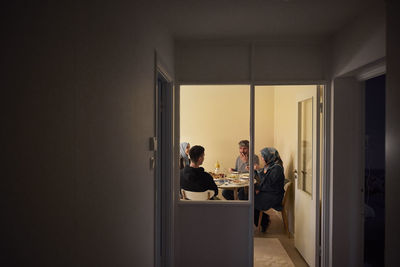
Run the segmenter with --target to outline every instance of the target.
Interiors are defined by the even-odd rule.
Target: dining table
[[[250,186],[249,185],[249,178],[248,174],[249,173],[235,176],[229,176],[221,178],[215,179],[214,180],[214,181],[220,190],[221,189],[232,190],[233,192],[234,200],[238,200],[238,190],[241,188]],[[256,182],[255,179],[254,182]]]

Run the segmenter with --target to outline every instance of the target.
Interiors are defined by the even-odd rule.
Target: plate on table
[[[239,179],[234,179],[236,180],[231,180],[230,183],[234,185],[241,185],[247,183],[247,180]]]
[[[223,185],[225,183],[225,179],[214,179],[215,184],[218,186]]]
[[[249,179],[250,176],[249,173],[243,173],[239,175],[240,179]]]
[[[225,177],[225,174],[223,173],[219,173],[209,172],[210,175],[215,179],[220,179]]]
[[[238,178],[239,176],[239,174],[237,173],[230,173],[232,174],[228,174],[227,177],[227,178],[234,179]]]

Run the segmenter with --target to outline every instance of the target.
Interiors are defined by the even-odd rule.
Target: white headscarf
[[[185,160],[189,161],[189,158],[185,151],[186,151],[186,149],[189,143],[187,142],[182,142],[180,145],[180,157],[184,158]]]

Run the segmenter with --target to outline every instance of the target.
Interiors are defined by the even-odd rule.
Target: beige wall
[[[259,154],[259,150],[266,146],[274,146],[279,152],[284,163],[286,177],[290,179],[293,177],[294,163],[297,146],[297,96],[303,91],[305,91],[316,87],[315,86],[303,85],[297,86],[256,86],[256,103],[255,128],[256,134],[255,139],[255,148],[257,153]],[[263,112],[268,112],[269,114],[273,114],[273,117],[262,117]],[[258,108],[263,102],[266,104],[263,108]],[[273,101],[265,99],[267,97],[272,97]],[[268,136],[263,134],[268,132]]]
[[[244,139],[249,139],[249,112],[250,108],[249,103],[249,86],[245,85],[231,85],[229,86],[220,85],[216,86],[181,86],[180,97],[180,134],[181,142],[187,141],[192,145],[202,145],[205,149],[205,160],[202,166],[208,171],[212,171],[217,160],[220,162],[221,169],[234,167],[235,158],[238,153],[238,141]]]
[[[275,116],[274,133],[275,131],[274,145],[279,152],[284,163],[286,177],[289,179],[293,178],[294,162],[296,157],[297,145],[297,95],[299,91],[308,89],[311,86],[275,86]]]
[[[212,171],[217,160],[220,162],[222,169],[228,169],[234,166],[236,158],[238,155],[238,142],[243,139],[249,139],[250,97],[249,85],[220,85],[216,86],[181,86],[180,99],[180,107],[181,111],[180,122],[181,127],[180,131],[181,137],[181,142],[185,141],[189,142],[192,146],[200,144],[206,148],[206,155],[203,167],[208,171]],[[260,149],[266,146],[272,146],[274,139],[273,135],[274,115],[274,93],[273,88],[265,88],[262,90],[257,90],[255,104],[256,113],[255,152],[259,155]]]
[[[262,149],[265,147],[274,145],[274,123],[275,105],[274,98],[275,92],[273,86],[256,86],[255,89],[255,147],[255,153],[260,157],[260,163],[262,166],[260,151]]]

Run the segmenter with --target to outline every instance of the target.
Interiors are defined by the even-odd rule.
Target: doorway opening
[[[384,266],[385,222],[385,78],[385,74],[377,77],[369,79],[365,81],[365,158],[364,197],[364,262],[365,266]]]
[[[266,144],[276,148],[279,152],[283,162],[285,177],[285,185],[291,185],[285,193],[285,199],[282,211],[272,208],[266,212],[272,221],[265,234],[256,231],[254,249],[260,254],[261,243],[266,242],[270,238],[278,239],[285,249],[295,266],[320,266],[320,254],[319,250],[321,235],[320,230],[321,218],[322,188],[324,173],[324,135],[325,126],[324,119],[325,85],[276,85],[262,86],[255,86],[255,150],[260,149]],[[261,257],[274,258],[274,253],[266,253]],[[260,255],[255,255],[255,263]]]
[[[173,135],[173,120],[172,116],[173,104],[173,84],[166,71],[156,64],[155,82],[155,136],[150,139],[150,150],[154,151],[154,155],[150,160],[150,169],[154,169],[155,173],[155,241],[155,266],[169,266],[172,261],[173,256],[173,232],[170,230],[173,229],[173,215],[172,211],[173,199],[173,184],[172,180],[173,152],[173,143],[171,142]]]
[[[204,216],[218,216],[219,220],[206,222],[211,227],[203,230],[207,233],[217,226],[219,236],[235,231],[241,238],[246,236],[250,243],[252,255],[260,246],[252,238],[276,238],[272,242],[278,244],[288,259],[300,266],[320,266],[320,222],[322,179],[325,173],[323,161],[325,153],[324,149],[325,127],[324,119],[325,85],[278,85],[270,86],[258,85],[254,87],[247,85],[179,85],[180,143],[184,144],[182,150],[182,158],[188,143],[192,146],[201,144],[205,149],[205,160],[201,163],[205,170],[215,176],[216,180],[224,180],[218,187],[222,188],[227,181],[217,174],[231,175],[229,168],[234,166],[240,151],[239,141],[246,139],[250,140],[251,155],[262,157],[260,150],[266,147],[275,147],[281,155],[287,180],[293,184],[288,193],[288,229],[291,236],[281,241],[277,235],[268,231],[264,234],[258,233],[253,223],[253,199],[246,201],[228,200],[218,194],[219,201],[191,201],[181,195],[179,203],[190,216],[180,216],[181,230],[198,216],[199,220],[204,220]],[[271,218],[272,224],[270,229],[284,229],[279,213],[272,213]],[[295,205],[296,195],[303,197],[301,207],[297,211]],[[297,184],[296,173],[308,174],[301,178],[302,186]],[[226,218],[235,217],[235,222],[223,223]],[[294,212],[299,212],[297,221],[299,228],[295,231],[296,216]],[[242,225],[243,233],[237,232],[237,225]],[[238,209],[248,209],[239,216]],[[202,206],[201,214],[194,212]],[[230,98],[238,90],[238,97]],[[312,228],[311,233],[306,232],[307,228]],[[254,258],[255,267],[259,259]],[[304,152],[299,155],[299,147]],[[298,130],[300,126],[304,126],[302,131]],[[302,110],[306,113],[299,117]],[[308,222],[301,221],[308,217]],[[260,161],[260,169],[264,167]],[[236,178],[246,178],[240,175]],[[175,159],[176,163],[182,160]],[[290,250],[285,246],[291,246]],[[216,210],[220,210],[217,215]]]

